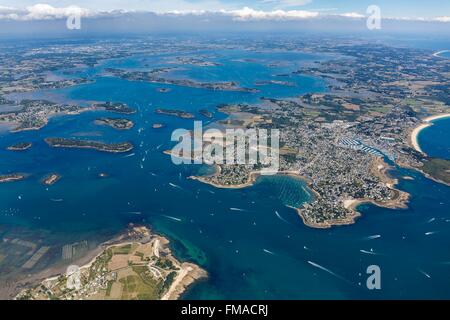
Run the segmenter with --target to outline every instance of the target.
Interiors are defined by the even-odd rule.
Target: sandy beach
[[[450,113],[445,113],[447,114],[443,114],[431,116],[424,119],[423,118],[423,123],[418,126],[411,132],[410,137],[410,141],[413,148],[417,151],[425,155],[426,155],[424,151],[421,148],[419,144],[418,139],[420,132],[424,129],[429,127],[433,125],[433,121],[435,121],[439,119],[448,118],[450,117]]]

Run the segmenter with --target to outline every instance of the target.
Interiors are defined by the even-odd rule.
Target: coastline
[[[342,226],[351,225],[355,223],[357,218],[358,218],[362,215],[356,210],[356,206],[364,202],[357,200],[344,200],[347,201],[355,201],[355,208],[345,208],[351,211],[350,215],[343,219],[337,219],[329,220],[325,222],[319,223],[312,222],[308,220],[307,216],[304,215],[302,208],[297,208],[296,210],[298,214],[301,218],[304,224],[309,227],[317,229],[328,229],[335,226]]]
[[[417,151],[423,154],[423,155],[427,155],[426,154],[421,148],[418,139],[421,132],[423,130],[433,125],[433,122],[437,120],[446,118],[450,118],[450,113],[444,113],[446,114],[442,114],[430,116],[422,120],[423,122],[418,126],[413,129],[411,133],[409,138],[411,146]]]
[[[321,223],[310,222],[303,213],[301,208],[296,209],[306,226],[322,229],[327,229],[336,226],[353,225],[361,215],[357,209],[360,204],[372,204],[380,207],[392,209],[407,209],[407,204],[411,195],[394,187],[398,184],[398,180],[390,177],[388,171],[390,168],[382,158],[374,158],[372,165],[372,172],[379,177],[382,183],[385,183],[387,187],[394,191],[396,195],[393,199],[386,201],[378,201],[371,199],[364,198],[356,199],[351,198],[342,200],[343,207],[351,212],[345,219],[328,220],[328,221]]]
[[[79,115],[85,112],[90,111],[95,111],[96,109],[92,107],[84,107],[76,111],[67,111],[56,113],[49,114],[46,118],[43,119],[44,123],[40,125],[31,127],[20,127],[20,122],[14,122],[2,121],[5,123],[11,124],[11,128],[8,130],[12,133],[15,133],[31,131],[37,131],[47,126],[51,118],[59,116],[75,115]]]
[[[215,175],[220,174],[220,166],[215,165],[215,171],[213,174],[205,176],[189,176],[188,179],[196,180],[203,183],[213,186],[220,189],[241,189],[253,186],[258,179],[263,175],[258,171],[253,171],[249,173],[249,177],[245,183],[236,185],[223,185],[208,181],[204,178]],[[310,187],[310,184],[307,178],[300,175],[300,173],[296,171],[281,171],[271,176],[278,176],[282,175],[286,176],[290,176],[294,178],[300,179],[304,181],[308,184],[308,187]],[[311,189],[316,196],[318,194],[311,188]]]
[[[372,170],[389,189],[393,190],[396,194],[393,199],[385,201],[378,201],[371,199],[346,199],[342,200],[344,208],[350,211],[350,214],[343,219],[335,219],[320,223],[310,221],[303,211],[303,208],[294,208],[306,226],[319,229],[327,229],[336,226],[341,226],[354,224],[361,215],[356,208],[361,204],[370,203],[380,207],[395,209],[405,209],[410,198],[409,194],[394,187],[398,184],[398,180],[390,177],[387,171],[391,168],[382,158],[374,158],[372,166]],[[253,186],[257,179],[261,176],[260,172],[251,172],[246,183],[235,185],[221,185],[206,180],[205,177],[192,176],[188,178],[222,189],[240,189]],[[296,171],[281,171],[275,175],[284,175],[303,180],[317,199],[322,196],[312,187],[311,181]],[[220,166],[215,165],[216,171],[211,175],[216,175],[220,173]]]
[[[250,172],[247,180],[245,183],[237,185],[223,185],[212,182],[209,181],[205,179],[206,177],[213,176],[219,174],[221,170],[219,165],[215,165],[215,171],[216,172],[211,175],[205,176],[204,177],[198,176],[189,176],[188,179],[196,180],[203,183],[210,185],[216,188],[223,189],[241,189],[249,187],[254,185],[254,184],[261,175],[259,172]]]
[[[208,277],[207,272],[197,265],[189,262],[180,262],[173,254],[168,245],[171,242],[166,238],[154,232],[150,229],[144,226],[136,226],[130,225],[127,229],[110,239],[98,245],[83,256],[70,263],[73,265],[80,265],[80,270],[89,270],[97,261],[108,249],[120,246],[132,245],[136,244],[141,245],[148,245],[154,243],[151,241],[157,242],[160,248],[152,250],[162,251],[167,250],[167,257],[175,263],[179,268],[175,278],[161,298],[161,300],[176,300],[195,282],[200,279]],[[15,290],[9,293],[10,297],[15,297],[28,288],[32,288],[43,282],[55,281],[62,275],[66,273],[67,266],[59,263],[58,265],[50,267],[36,274],[25,279],[19,280]]]
[[[182,268],[173,282],[166,293],[161,297],[161,300],[178,300],[191,285],[195,282],[199,280],[208,276],[206,271],[202,269],[198,266],[192,263],[185,263],[180,264]]]

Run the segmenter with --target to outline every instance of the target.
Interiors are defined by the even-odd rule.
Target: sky
[[[316,12],[323,14],[345,14],[354,13],[362,15],[366,14],[366,10],[369,5],[376,5],[380,7],[384,16],[402,18],[419,18],[450,17],[450,0],[335,0],[42,0],[38,1],[30,0],[0,0],[0,13],[2,7],[22,9],[38,4],[47,4],[56,8],[75,6],[95,11],[127,10],[159,12],[167,12],[176,11],[180,12],[193,11],[203,11],[237,10],[247,7],[257,11],[268,12],[278,10],[287,11],[298,10]]]
[[[366,23],[371,15],[367,10],[372,5],[379,7],[382,21],[380,32],[409,32],[413,34],[421,33],[450,35],[450,0],[266,0],[37,0],[0,0],[0,35],[13,37],[17,34],[36,36],[46,33],[67,34],[66,20],[75,15],[83,19],[82,29],[70,33],[114,32],[118,33],[141,32],[180,32],[255,31],[271,31],[298,32],[304,30],[316,32],[367,32],[368,28]]]

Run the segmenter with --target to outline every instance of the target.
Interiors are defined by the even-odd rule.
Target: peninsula
[[[0,113],[0,122],[9,123],[13,124],[15,126],[12,130],[12,132],[16,132],[34,130],[38,130],[47,125],[50,118],[56,115],[76,115],[86,111],[94,110],[90,107],[82,107],[74,105],[59,104],[44,100],[23,100],[19,103],[15,104],[21,109],[12,112]]]
[[[174,257],[169,247],[169,241],[165,237],[152,233],[146,226],[130,226],[123,235],[112,241],[103,244],[100,253],[87,264],[82,266],[77,270],[63,274],[57,274],[21,291],[15,298],[19,300],[152,300],[177,300],[189,286],[200,279],[208,276],[206,272],[194,263],[181,262]]]
[[[359,203],[368,203],[390,208],[405,208],[410,195],[396,188],[398,181],[391,178],[389,171],[401,167],[418,170],[427,177],[441,183],[450,184],[450,160],[431,158],[424,154],[417,142],[417,134],[432,121],[438,118],[447,117],[450,100],[447,93],[449,88],[448,60],[437,58],[425,50],[399,48],[386,45],[375,47],[371,44],[354,42],[337,47],[334,41],[326,41],[314,44],[304,44],[310,50],[333,54],[332,58],[308,64],[286,76],[305,75],[320,78],[326,82],[327,90],[283,98],[262,97],[259,103],[249,104],[241,103],[218,106],[218,111],[227,114],[228,118],[218,122],[218,128],[267,129],[277,129],[280,133],[279,172],[296,172],[297,176],[304,178],[315,195],[314,199],[297,210],[307,225],[318,228],[353,223],[359,215],[356,208]],[[216,167],[216,174],[194,178],[217,187],[241,188],[252,184],[263,165],[225,163]]]

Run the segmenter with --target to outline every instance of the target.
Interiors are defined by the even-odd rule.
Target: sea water
[[[215,119],[222,119],[226,116],[217,112],[215,106],[225,103],[257,103],[261,97],[289,97],[308,92],[323,92],[326,87],[322,80],[305,76],[294,76],[285,80],[296,82],[295,88],[272,85],[261,86],[258,94],[219,91],[127,81],[102,75],[102,67],[143,68],[143,62],[164,65],[160,57],[132,58],[107,61],[102,65],[81,72],[95,79],[94,83],[63,89],[36,92],[24,97],[44,98],[87,105],[92,101],[121,101],[136,109],[138,113],[125,117],[135,121],[135,127],[127,132],[93,124],[96,118],[108,116],[121,116],[105,112],[87,112],[80,115],[53,117],[47,126],[38,131],[1,134],[0,139],[0,164],[2,173],[21,172],[31,174],[25,181],[0,185],[0,223],[9,228],[22,228],[47,235],[40,240],[55,247],[53,259],[47,265],[58,262],[59,248],[65,244],[86,239],[95,243],[105,240],[132,222],[148,224],[171,240],[171,245],[178,257],[199,264],[208,271],[209,277],[190,288],[183,297],[190,299],[300,299],[327,298],[331,299],[450,298],[450,222],[450,188],[434,182],[411,170],[399,169],[394,174],[400,178],[399,188],[412,194],[408,210],[391,210],[363,204],[360,208],[362,215],[354,225],[322,230],[306,227],[293,208],[311,200],[311,192],[301,180],[285,177],[264,177],[252,187],[236,190],[218,189],[187,178],[208,168],[197,166],[176,166],[162,151],[171,147],[170,134],[176,128],[192,129],[192,121],[155,114],[156,107],[178,109],[193,112],[206,108],[215,113]],[[255,81],[271,79],[274,74],[294,71],[303,63],[318,58],[313,55],[286,53],[257,53],[232,51],[220,53],[215,59],[221,65],[216,67],[183,66],[185,72],[177,71],[172,75],[202,81],[234,80],[251,87]],[[109,142],[132,141],[136,148],[128,154],[108,154],[91,150],[50,148],[42,140],[47,137],[74,137]],[[438,126],[425,130],[420,138],[423,149],[438,156],[444,155],[450,141],[448,124],[443,134],[435,135]],[[377,264],[381,270],[382,290],[371,291],[366,287],[367,267]],[[7,152],[5,147],[21,141],[33,141],[33,147],[25,152]],[[47,187],[39,183],[42,177],[53,171],[63,176],[55,185]],[[290,60],[289,66],[269,67],[269,62]],[[156,130],[151,128],[151,123],[165,123],[166,127]],[[156,91],[160,87],[169,87],[172,92],[164,93]],[[439,147],[432,147],[432,141],[439,141]],[[107,177],[99,178],[99,173],[108,173]],[[247,63],[241,62],[243,58],[253,59]],[[407,175],[415,180],[403,179]]]

